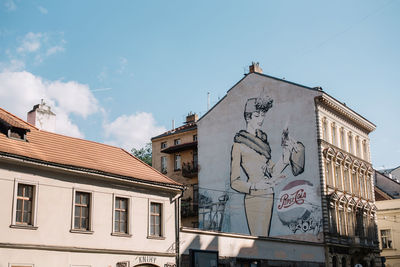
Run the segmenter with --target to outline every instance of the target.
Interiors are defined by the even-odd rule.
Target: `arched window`
[[[337,267],[337,257],[335,256],[333,256],[332,261],[332,265],[333,267]]]
[[[342,265],[341,263],[342,267],[346,267],[347,266],[346,262],[346,258],[344,257],[342,257]]]

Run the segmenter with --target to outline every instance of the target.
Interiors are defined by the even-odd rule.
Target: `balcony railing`
[[[197,216],[198,214],[198,204],[191,201],[191,199],[186,199],[181,201],[181,213],[182,217],[190,217]]]
[[[193,161],[191,162],[183,163],[182,166],[182,176],[188,178],[192,178],[197,176],[198,170],[198,166],[197,162],[193,162]]]

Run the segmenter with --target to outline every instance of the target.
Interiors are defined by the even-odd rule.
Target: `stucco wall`
[[[205,231],[187,230],[183,229],[181,232],[181,242],[180,240],[181,255],[189,254],[190,249],[196,250],[217,251],[220,258],[239,258],[262,259],[288,261],[318,262],[322,263],[325,261],[324,254],[324,249],[322,245],[316,245],[304,243],[286,242],[279,240],[256,238],[241,235],[214,233]]]
[[[269,221],[269,215],[265,216],[266,211],[271,213],[269,231],[265,230],[266,235],[291,239],[310,240],[322,243],[320,184],[317,145],[317,134],[314,98],[320,92],[258,74],[249,74],[229,91],[225,97],[207,114],[198,122],[199,155],[199,164],[201,168],[199,174],[199,189],[203,203],[212,203],[211,211],[207,213],[211,204],[205,204],[205,209],[200,209],[200,227],[234,233],[252,234],[249,225],[258,220]],[[282,141],[283,131],[287,129],[289,137],[297,146],[300,155],[302,149],[298,142],[302,144],[304,153],[304,169],[296,174],[290,163],[281,174],[286,177],[282,179],[273,188],[273,204],[270,195],[259,196],[266,200],[252,206],[245,203],[252,194],[257,192],[244,193],[232,188],[231,173],[233,164],[240,162],[240,179],[245,182],[262,178],[251,178],[242,165],[247,153],[255,156],[247,162],[255,160],[259,153],[245,152],[246,146],[242,145],[238,150],[241,158],[234,163],[233,151],[234,137],[241,130],[246,130],[246,121],[244,117],[245,106],[249,99],[273,99],[272,107],[267,111],[261,129],[267,136],[267,141],[271,151],[269,160],[265,159],[264,167],[253,163],[252,170],[263,168],[267,165],[272,168],[282,157],[283,152]],[[248,219],[251,209],[253,218]],[[272,208],[265,208],[268,204],[272,204]]]
[[[71,174],[43,169],[0,163],[0,200],[2,204],[0,208],[0,266],[6,266],[10,262],[26,262],[30,257],[35,264],[34,259],[43,257],[47,257],[48,253],[40,250],[25,252],[23,246],[43,247],[45,251],[57,250],[68,251],[79,247],[82,251],[76,255],[72,252],[61,254],[58,266],[70,266],[67,264],[86,264],[87,260],[73,262],[72,259],[84,259],[83,252],[94,250],[102,250],[104,255],[120,254],[130,254],[130,256],[110,258],[131,258],[137,252],[156,255],[160,253],[171,257],[167,262],[175,261],[173,246],[175,239],[175,221],[174,204],[171,200],[175,193],[157,189],[153,190],[123,182],[118,182],[107,179],[102,180],[89,175]],[[13,200],[15,178],[22,182],[26,181],[37,183],[37,230],[12,228]],[[71,218],[72,214],[73,189],[92,192],[92,234],[70,233],[72,223]],[[112,221],[114,194],[129,198],[131,205],[129,218],[131,231],[131,236],[111,236],[113,230]],[[163,223],[164,239],[148,239],[149,200],[157,201],[163,204]],[[52,266],[43,262],[48,262],[44,258],[42,263],[34,266]],[[7,252],[4,247],[21,248]],[[97,254],[93,254],[90,259],[95,259]],[[47,259],[51,261],[53,256]]]

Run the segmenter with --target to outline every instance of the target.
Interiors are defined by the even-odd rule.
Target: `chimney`
[[[249,73],[263,73],[263,71],[259,65],[259,63],[257,62],[252,62],[252,63],[249,67]]]
[[[32,110],[28,112],[27,117],[27,121],[41,130],[45,130],[51,132],[55,132],[56,124],[56,114],[51,111],[51,107],[47,105],[46,104],[42,99],[40,104],[35,105]]]
[[[195,113],[190,112],[186,117],[186,122],[185,122],[186,124],[190,123],[195,122],[198,120],[198,115]]]

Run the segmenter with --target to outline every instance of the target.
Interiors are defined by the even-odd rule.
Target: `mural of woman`
[[[246,101],[244,112],[244,117],[246,124],[246,130],[241,130],[235,135],[231,153],[231,165],[230,182],[231,188],[238,192],[245,194],[244,200],[246,216],[250,234],[254,236],[269,236],[270,224],[274,202],[274,187],[287,177],[282,173],[290,163],[293,175],[298,175],[304,171],[304,147],[302,143],[294,141],[289,135],[288,129],[283,130],[281,143],[282,151],[282,155],[276,164],[271,163],[271,148],[268,142],[267,134],[261,130],[266,114],[273,104],[273,99],[265,95],[257,98],[251,98]]]

